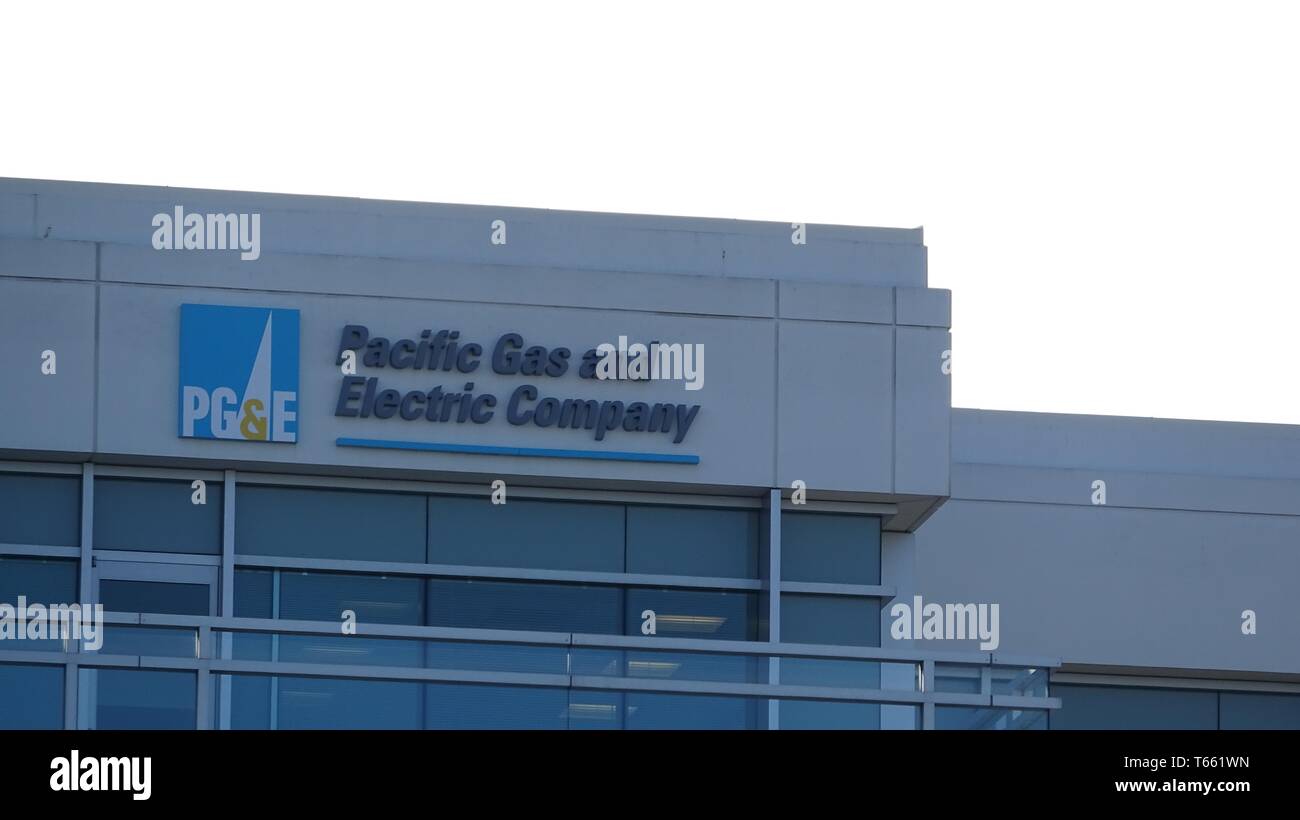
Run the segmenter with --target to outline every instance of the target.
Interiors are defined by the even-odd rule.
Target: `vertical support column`
[[[219,578],[220,586],[219,615],[224,618],[234,617],[233,597],[235,520],[236,473],[232,470],[224,470],[223,502],[222,553]],[[218,675],[216,680],[218,687],[218,712],[217,729],[230,729],[231,697],[232,679],[227,675]],[[220,658],[229,660],[233,657],[233,632],[220,633]]]
[[[206,661],[200,663],[196,673],[196,729],[203,730],[211,728],[211,674]]]
[[[935,691],[935,662],[931,659],[925,659],[922,664],[922,689],[924,693],[931,694]],[[922,730],[933,730],[935,722],[935,703],[926,701],[922,706]]]
[[[85,462],[82,468],[80,523],[80,557],[78,579],[78,593],[83,609],[90,607],[93,614],[93,606],[98,600],[97,591],[94,587],[93,556],[94,486],[94,463]],[[89,728],[93,725],[94,699],[94,669],[83,669],[79,664],[71,663],[65,667],[65,725],[69,728]],[[75,651],[79,654],[82,648],[79,640],[75,645]]]
[[[769,644],[779,644],[781,640],[781,588],[781,511],[782,499],[780,489],[770,489],[767,503],[768,525],[768,542],[767,559]],[[773,730],[779,729],[779,701],[768,699],[768,729]],[[769,684],[780,684],[780,659],[772,656],[769,660]]]
[[[916,560],[915,537],[907,533],[882,532],[881,547],[881,585],[895,587],[895,599],[881,599],[881,608],[879,646],[910,649],[915,647],[915,641],[893,640],[891,629],[894,618],[890,613],[894,601],[912,601],[916,587]],[[916,689],[920,683],[915,666],[881,663],[881,688],[904,690]],[[880,724],[882,729],[914,729],[916,725],[915,709],[908,707],[901,708],[885,704],[880,706]]]
[[[278,729],[278,712],[279,674],[271,677],[269,713],[269,729]],[[280,618],[280,609],[281,569],[273,569],[272,607],[273,611],[272,617],[276,619]],[[274,663],[279,661],[279,633],[273,633],[271,640],[271,659]]]
[[[80,536],[79,590],[80,600],[83,605],[92,604],[97,601],[97,594],[93,587],[93,528],[94,506],[94,468],[92,463],[84,463],[82,471]]]

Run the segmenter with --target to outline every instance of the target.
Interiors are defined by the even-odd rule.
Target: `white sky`
[[[6,4],[0,14],[0,175],[470,203],[926,228],[931,285],[954,290],[954,405],[991,408],[1300,423],[1297,310],[1300,305],[1300,3],[1107,2],[681,3],[454,3],[424,11],[424,4],[223,2],[216,4]]]

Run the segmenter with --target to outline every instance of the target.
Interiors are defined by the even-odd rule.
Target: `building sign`
[[[490,347],[461,338],[459,330],[423,330],[414,338],[391,339],[373,336],[365,325],[347,325],[342,330],[335,363],[343,372],[334,413],[338,417],[390,419],[443,424],[488,424],[501,416],[509,425],[586,431],[595,441],[603,441],[612,434],[660,434],[677,444],[685,440],[699,412],[700,404],[611,400],[569,395],[553,395],[546,385],[576,370],[577,379],[593,381],[601,377],[602,356],[594,347],[575,360],[569,348],[527,344],[521,333],[503,333]],[[420,370],[450,374],[441,378],[452,383],[413,390],[400,390],[385,386],[382,376],[361,374],[366,371]],[[520,378],[522,382],[506,395],[476,390],[474,376],[482,368],[495,374]]]
[[[616,350],[611,344],[575,355],[569,348],[529,344],[519,332],[504,333],[488,345],[464,339],[458,330],[423,330],[411,338],[392,339],[373,335],[365,325],[344,325],[332,365],[341,376],[332,414],[340,418],[395,420],[436,425],[497,423],[582,432],[596,442],[649,436],[678,445],[685,441],[701,409],[699,403],[593,398],[580,389],[555,387],[562,380],[587,384],[604,379],[637,381],[674,370],[669,359],[682,345],[633,345],[665,359],[629,364],[622,337]],[[186,304],[180,310],[179,437],[295,443],[298,438],[299,310]],[[339,445],[491,453],[699,463],[695,455],[658,455],[643,452],[573,451],[428,442],[429,433],[414,430],[413,441],[339,438]],[[475,377],[490,373],[519,380],[509,391],[493,392],[476,387]],[[423,371],[430,378],[417,389],[393,388],[392,371]],[[647,376],[636,376],[641,363]]]
[[[298,310],[190,304],[181,305],[179,396],[179,437],[186,438],[219,439],[295,443],[298,437],[297,412],[299,365],[299,314]]]

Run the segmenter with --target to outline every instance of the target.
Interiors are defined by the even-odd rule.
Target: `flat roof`
[[[367,257],[612,271],[823,281],[881,286],[926,288],[926,253],[922,229],[863,227],[807,223],[804,245],[791,242],[792,223],[396,201],[117,184],[0,178],[0,236],[149,245],[151,217],[180,205],[187,212],[261,213],[262,246],[266,252]],[[507,224],[506,245],[490,243],[491,223],[499,218]]]

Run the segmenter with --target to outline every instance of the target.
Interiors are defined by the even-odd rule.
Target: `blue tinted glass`
[[[880,607],[878,599],[838,596],[783,594],[781,598],[781,642],[879,647],[880,635]]]
[[[1051,695],[1062,699],[1062,707],[1050,714],[1050,729],[1216,729],[1218,722],[1217,693],[1204,691],[1053,684],[1050,691]]]
[[[206,504],[193,504],[191,482],[113,478],[96,478],[94,482],[94,547],[98,549],[210,554],[221,554],[223,504],[221,483],[209,481],[206,486]]]
[[[420,625],[423,620],[423,602],[422,581],[417,578],[294,572],[281,570],[279,618],[287,620],[331,621],[339,623],[341,632],[345,610],[354,613],[356,623]],[[409,667],[422,665],[422,649],[419,642],[366,637],[340,634],[336,636],[284,635],[279,638],[279,660],[289,662],[372,665]],[[350,690],[340,690],[342,698]]]
[[[623,632],[623,592],[618,587],[451,579],[433,579],[428,582],[428,625],[449,627],[616,634]]]
[[[781,700],[779,711],[779,725],[782,730],[803,729],[833,729],[876,730],[881,728],[881,706],[877,704]],[[787,660],[782,659],[782,682],[785,683],[784,674]]]
[[[1300,695],[1253,693],[1233,693],[1225,692],[1220,695],[1220,729],[1300,729]]]
[[[229,685],[231,693],[229,726],[233,729],[272,729],[271,721],[272,677],[239,675],[237,676],[222,676],[223,685]]]
[[[353,611],[358,622],[417,625],[423,623],[423,597],[421,580],[413,577],[324,573],[281,570],[280,575],[280,601],[279,618],[292,620],[341,621],[344,609]]]
[[[643,634],[643,624],[649,624],[648,612],[653,612],[657,636],[668,637],[737,640],[755,640],[757,636],[757,594],[735,591],[706,591],[642,588],[629,588],[627,592],[627,634]]]
[[[99,652],[105,654],[136,655],[195,658],[199,657],[198,630],[194,629],[124,626],[104,626],[103,639]]]
[[[0,664],[0,729],[62,729],[64,724],[63,713],[64,670],[63,666],[48,666]]]
[[[278,681],[278,728],[285,729],[417,729],[422,728],[422,708],[421,683],[281,677]]]
[[[674,695],[639,693],[628,693],[623,696],[625,700],[625,729],[754,729],[765,728],[767,724],[767,702],[763,699],[694,695]]]
[[[567,691],[568,703],[566,714],[567,727],[571,729],[592,730],[620,730],[625,728],[625,697],[623,693],[607,691],[590,691],[571,689]]]
[[[964,707],[950,706],[937,706],[935,712],[935,728],[951,730],[1045,730],[1047,726],[1047,712],[1043,710],[1024,710],[1001,708]]]
[[[568,729],[567,713],[568,690],[562,688],[508,687],[472,685],[430,684],[425,686],[425,728],[437,729]]]
[[[766,683],[768,679],[768,658],[753,655],[726,653],[673,652],[660,650],[621,650],[582,646],[575,646],[572,651],[572,674],[576,676],[591,676],[636,679],[704,681],[744,683]]]
[[[97,679],[96,704],[96,727],[100,729],[194,729],[196,725],[196,678],[194,673],[144,670],[98,669],[93,673]]]
[[[783,512],[781,516],[781,570],[783,579],[793,581],[875,585],[880,583],[880,556],[881,534],[880,519],[872,516]]]
[[[236,550],[239,554],[420,563],[424,561],[426,513],[424,495],[241,485],[237,489]]]
[[[131,613],[138,612],[191,615],[209,615],[209,587],[205,584],[171,583],[105,579],[100,581],[100,601],[106,611]]]
[[[481,643],[471,643],[451,641],[425,641],[424,665],[429,668],[453,670],[523,672],[565,675],[569,672],[568,646],[564,646]]]
[[[0,472],[0,543],[63,546],[80,546],[80,477],[37,474],[24,474]]]
[[[78,562],[70,560],[31,558],[0,558],[0,602],[17,607],[21,595],[28,607],[78,604],[76,595]],[[16,637],[21,636],[22,642],[7,641],[0,645],[0,651],[10,648],[28,651],[65,651],[65,645],[62,639],[42,639],[56,633],[61,638],[62,630],[47,630],[45,636],[35,634],[30,623],[27,630],[21,633],[15,632]]]
[[[237,569],[234,574],[234,617],[266,619],[273,618],[273,602],[272,591],[274,576],[270,570],[249,570]],[[271,660],[272,635],[263,633],[234,633],[225,635],[221,639],[233,641],[233,655],[234,659],[257,660]],[[233,691],[240,691],[241,687],[246,689],[253,685],[240,678],[234,685]]]
[[[16,606],[20,595],[25,597],[28,605],[39,603],[44,605],[77,602],[77,561],[71,560],[32,558],[0,558],[0,602]]]
[[[627,510],[627,571],[633,573],[748,578],[758,578],[758,512],[753,510],[732,510],[631,506]]]
[[[234,617],[255,618],[269,618],[273,617],[272,604],[272,588],[274,576],[271,570],[256,570],[236,569],[234,576]]]
[[[623,572],[624,568],[624,507],[612,505],[526,500],[510,500],[506,505],[495,505],[487,498],[436,497],[429,498],[429,562],[434,564]]]

